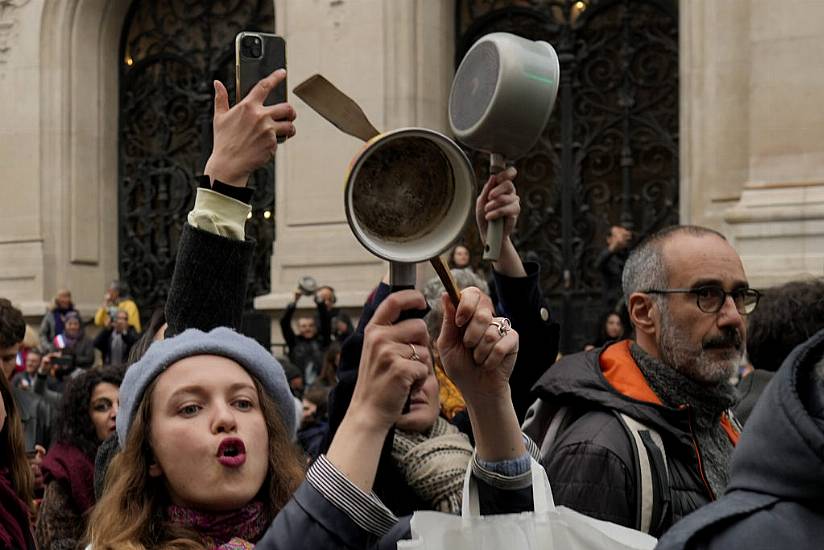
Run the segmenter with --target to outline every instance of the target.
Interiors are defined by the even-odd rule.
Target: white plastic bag
[[[534,512],[485,516],[480,516],[477,485],[471,474],[471,464],[464,483],[462,517],[437,512],[425,511],[414,512],[411,522],[412,539],[398,542],[398,550],[652,550],[656,544],[656,539],[644,533],[611,523],[592,518],[562,506],[555,507],[546,473],[540,464],[532,460],[532,471]]]

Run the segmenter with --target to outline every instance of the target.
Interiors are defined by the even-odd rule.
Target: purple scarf
[[[32,538],[28,510],[26,505],[17,495],[11,483],[8,469],[0,467],[0,548],[6,548],[23,549],[33,547],[29,543]]]
[[[170,522],[193,529],[209,540],[214,550],[245,550],[254,548],[254,544],[249,541],[256,541],[262,536],[268,526],[264,511],[263,503],[259,501],[253,501],[239,509],[231,512],[219,513],[201,512],[175,505],[169,506],[166,511],[166,516]]]
[[[59,442],[52,446],[43,460],[41,467],[46,484],[53,480],[63,481],[69,488],[71,501],[79,513],[84,513],[95,504],[94,487],[94,463],[85,453],[73,445]]]

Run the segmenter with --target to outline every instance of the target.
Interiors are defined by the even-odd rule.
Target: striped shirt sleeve
[[[306,479],[315,489],[335,506],[349,516],[356,525],[368,532],[382,538],[399,520],[380,500],[374,493],[367,494],[355,485],[326,459],[325,455],[320,455],[307,472]]]

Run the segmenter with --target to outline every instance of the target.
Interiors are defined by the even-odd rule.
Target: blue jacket
[[[748,550],[772,550],[778,548],[793,550],[818,549],[824,547],[824,384],[810,382],[811,371],[824,355],[824,329],[792,352],[765,390],[745,427],[731,461],[729,485],[724,496],[683,519],[660,539],[657,550],[718,550],[730,548],[744,548]]]

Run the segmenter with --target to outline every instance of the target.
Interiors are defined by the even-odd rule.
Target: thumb
[[[215,94],[214,105],[214,111],[215,115],[221,114],[226,112],[229,110],[228,93],[224,85],[219,80],[215,80],[214,83]]]

